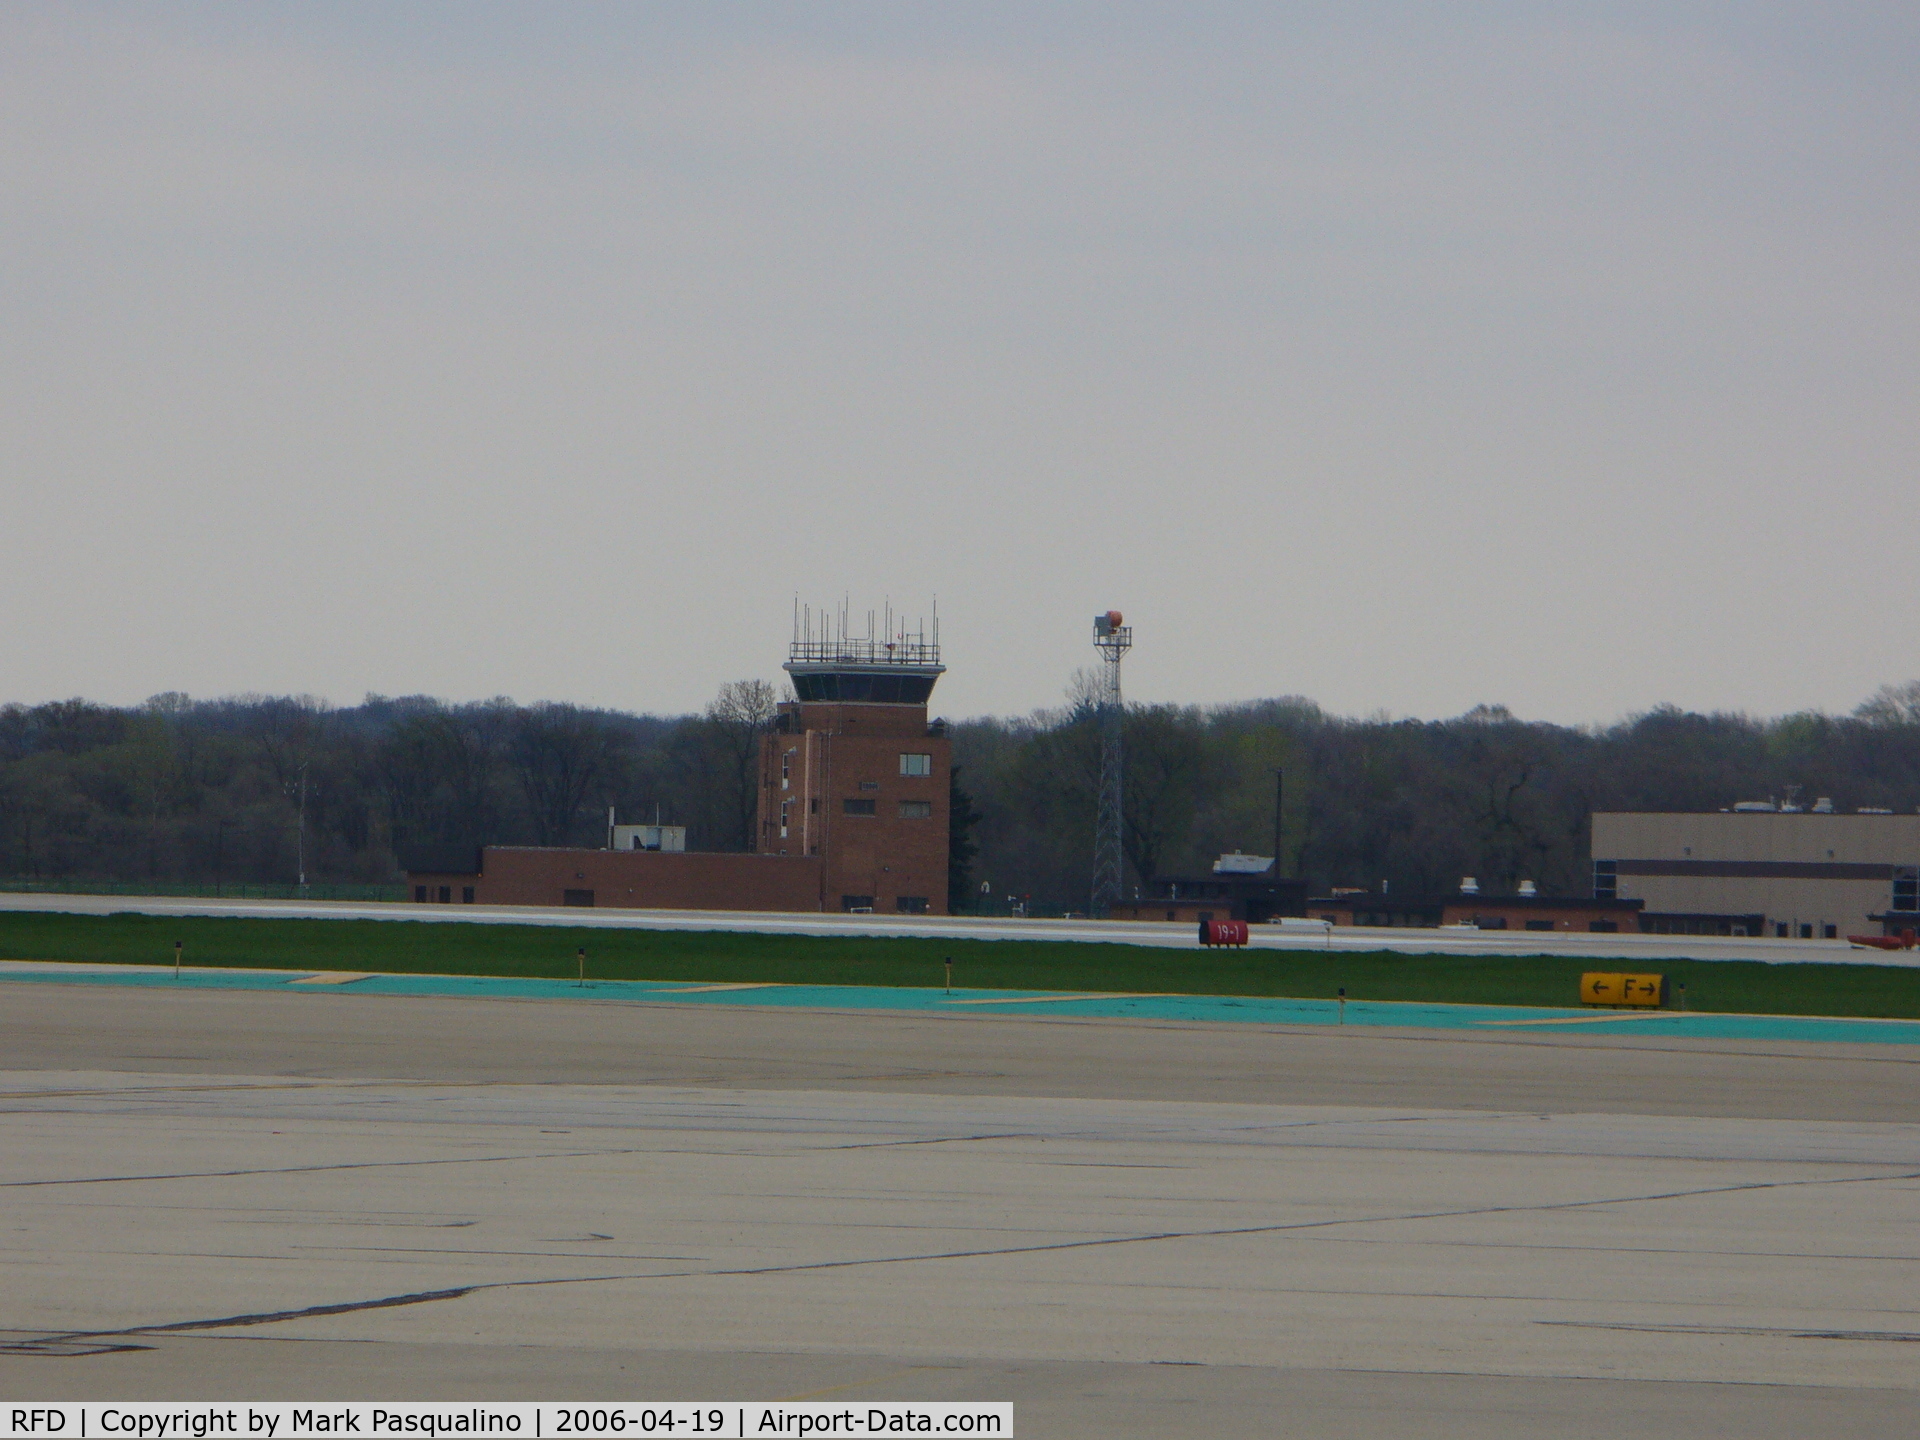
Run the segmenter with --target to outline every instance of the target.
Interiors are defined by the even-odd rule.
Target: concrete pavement
[[[45,985],[8,988],[0,1018],[0,1392],[12,1397],[454,1398],[480,1396],[1013,1399],[1021,1435],[1895,1435],[1919,1427],[1920,1063],[1897,1047],[1689,1043],[1020,1019],[259,993],[152,994]]]

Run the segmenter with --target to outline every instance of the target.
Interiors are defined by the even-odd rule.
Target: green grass
[[[1679,961],[1621,963],[1548,956],[1480,957],[1258,950],[1213,951],[1067,942],[818,937],[423,922],[0,913],[0,958],[170,964],[177,938],[189,965],[569,978],[575,973],[577,947],[587,947],[589,974],[595,978],[916,986],[942,984],[944,958],[953,957],[955,985],[971,988],[1076,991],[1133,991],[1330,998],[1341,985],[1355,999],[1568,1007],[1576,1005],[1578,976],[1586,969],[1654,968],[1687,987],[1688,1008],[1701,1011],[1920,1018],[1920,970],[1881,966]]]

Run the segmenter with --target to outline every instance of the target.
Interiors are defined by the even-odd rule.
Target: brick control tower
[[[821,857],[822,910],[947,914],[947,887],[950,748],[943,722],[928,718],[928,698],[941,673],[937,622],[908,631],[891,613],[867,615],[867,635],[851,637],[845,609],[833,617],[798,611],[787,663],[797,700],[780,705],[773,729],[762,742],[758,848],[763,854]]]

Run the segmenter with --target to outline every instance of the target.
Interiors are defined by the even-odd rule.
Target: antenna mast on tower
[[[1101,689],[1101,772],[1090,911],[1096,918],[1106,918],[1121,896],[1123,877],[1122,818],[1122,719],[1121,660],[1131,646],[1131,628],[1123,624],[1122,613],[1116,610],[1095,617],[1093,641],[1102,656],[1103,683]]]

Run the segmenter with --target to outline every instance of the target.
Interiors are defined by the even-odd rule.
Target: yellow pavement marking
[[[781,982],[760,982],[744,983],[706,984],[674,989],[654,990],[646,993],[657,994],[689,994],[714,992],[751,990],[765,988],[780,988]]]
[[[1649,1020],[1659,1018],[1678,1018],[1690,1013],[1682,1011],[1626,1012],[1555,1018],[1516,1020],[1492,1020],[1475,1022],[1481,1026],[1512,1026],[1571,1025],[1614,1022],[1628,1020]]]

